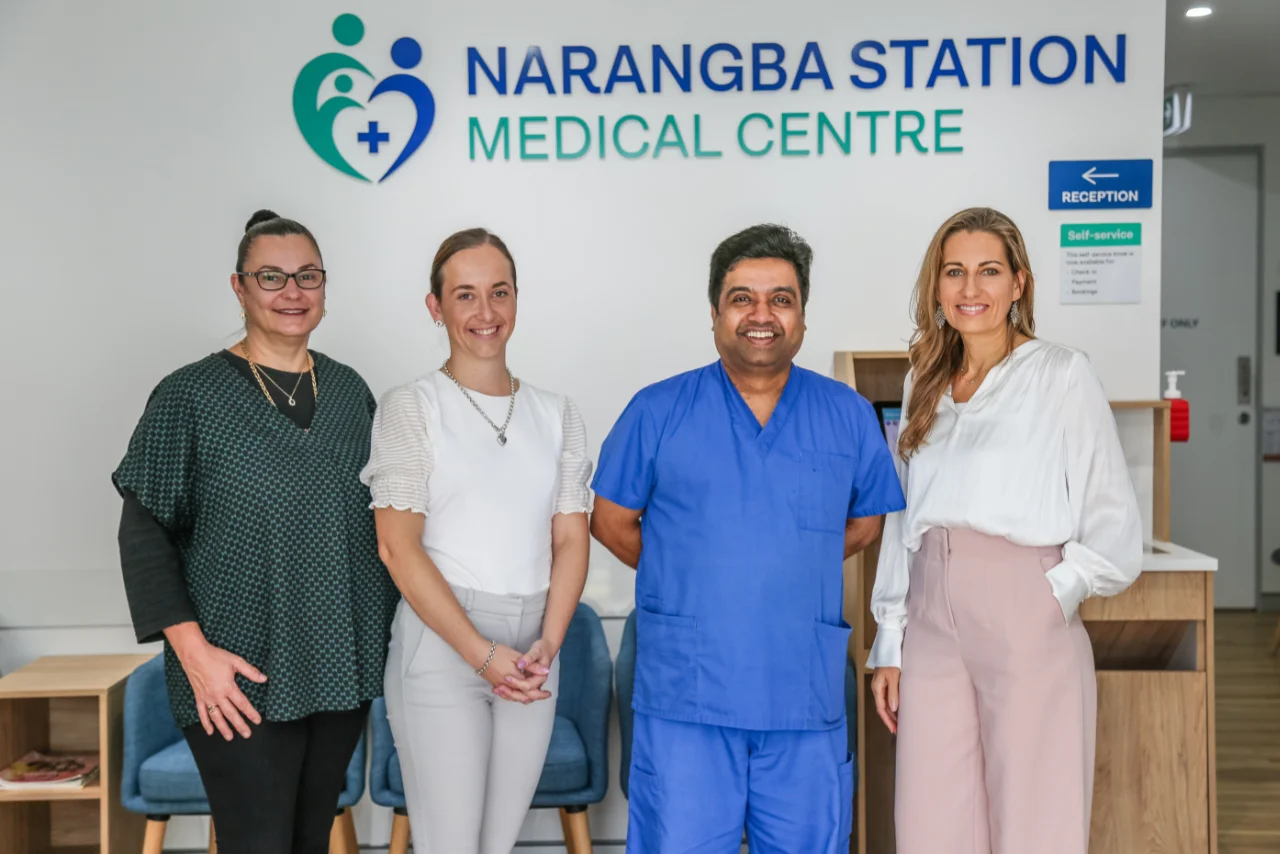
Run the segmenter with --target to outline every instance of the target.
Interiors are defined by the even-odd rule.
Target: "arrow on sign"
[[[1115,178],[1120,176],[1115,173],[1098,173],[1095,166],[1091,168],[1082,174],[1082,178],[1087,181],[1092,185],[1096,185],[1096,179]]]

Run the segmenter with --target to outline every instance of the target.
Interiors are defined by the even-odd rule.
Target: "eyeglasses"
[[[326,280],[326,271],[318,268],[310,268],[294,273],[286,273],[278,270],[246,271],[238,271],[237,275],[253,277],[261,289],[268,291],[277,291],[286,287],[290,278],[294,279],[298,287],[302,289],[317,289],[324,285]]]

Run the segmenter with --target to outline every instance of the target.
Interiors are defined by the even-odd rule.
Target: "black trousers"
[[[217,732],[209,737],[198,724],[184,730],[208,796],[220,854],[328,854],[330,834],[347,770],[367,718],[369,703],[356,710],[318,713],[297,721],[264,723],[253,728],[249,740],[238,735],[229,743]]]

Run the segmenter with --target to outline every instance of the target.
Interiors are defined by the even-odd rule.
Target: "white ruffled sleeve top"
[[[1130,586],[1140,572],[1144,544],[1140,512],[1108,399],[1086,356],[1075,349],[1034,339],[1015,349],[1005,361],[994,367],[968,403],[960,406],[944,394],[930,436],[908,462],[894,455],[907,503],[906,510],[887,516],[870,608],[878,628],[867,667],[901,667],[901,649],[906,627],[910,560],[928,528],[968,529],[1027,546],[1064,546],[1064,560],[1045,575],[1068,622],[1086,597],[1115,595]],[[903,387],[902,431],[909,421],[910,374]]]
[[[417,380],[391,389],[382,398],[374,417],[370,459],[360,478],[370,488],[373,508],[395,508],[425,515],[423,548],[450,584],[495,594],[528,595],[549,588],[552,557],[551,525],[554,514],[588,513],[591,505],[589,482],[593,466],[587,455],[584,423],[572,399],[520,383],[504,445],[498,444],[496,432],[452,381],[439,370]],[[511,397],[486,395],[467,389],[467,393],[495,425],[503,425]]]

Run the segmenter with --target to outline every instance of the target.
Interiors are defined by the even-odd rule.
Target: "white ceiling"
[[[1280,0],[1169,0],[1167,6],[1165,86],[1189,85],[1196,94],[1280,94]],[[1204,18],[1186,18],[1185,11],[1195,5],[1209,5],[1214,13]]]

